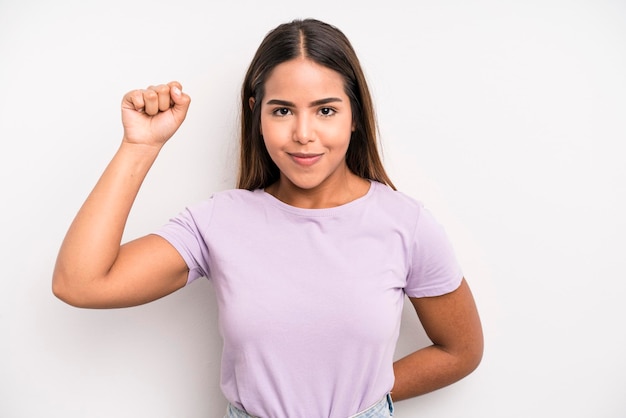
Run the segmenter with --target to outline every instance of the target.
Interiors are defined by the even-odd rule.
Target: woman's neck
[[[330,208],[340,206],[355,200],[366,195],[370,187],[370,181],[362,178],[349,171],[345,175],[340,177],[331,182],[323,183],[313,188],[307,189],[301,188],[282,175],[279,180],[265,189],[265,191],[281,201],[291,206],[307,209],[317,209]]]

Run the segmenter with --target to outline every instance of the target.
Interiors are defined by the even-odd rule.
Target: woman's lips
[[[316,163],[322,156],[322,154],[313,154],[293,153],[289,153],[289,154],[293,161],[300,165],[305,166],[310,166]]]

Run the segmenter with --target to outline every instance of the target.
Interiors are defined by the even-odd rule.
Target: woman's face
[[[261,131],[268,153],[281,172],[279,188],[285,186],[309,190],[338,184],[349,173],[345,159],[353,127],[350,101],[344,90],[344,80],[339,73],[305,58],[296,58],[276,66],[270,74],[265,84],[265,96],[261,105]]]

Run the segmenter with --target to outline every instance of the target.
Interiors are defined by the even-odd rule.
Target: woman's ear
[[[250,97],[249,100],[249,105],[251,110],[253,110],[256,103],[256,101],[254,97]],[[261,125],[259,128],[261,137],[263,134]]]

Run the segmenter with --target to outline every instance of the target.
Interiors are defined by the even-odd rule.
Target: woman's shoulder
[[[404,211],[406,210],[411,211],[419,211],[424,207],[423,202],[401,191],[392,188],[382,183],[372,181],[373,193],[379,203],[386,208]]]
[[[234,188],[232,189],[228,189],[215,192],[211,195],[210,199],[213,199],[221,201],[245,202],[260,199],[263,193],[263,189],[257,189],[251,190]]]
[[[247,219],[251,216],[261,203],[260,190],[255,190],[251,191],[243,189],[228,189],[211,193],[209,196],[185,206],[185,209],[176,216],[182,222],[192,224],[196,224],[205,227],[216,222],[227,222],[232,219]]]
[[[224,210],[230,210],[239,207],[251,207],[262,198],[262,190],[232,189],[227,189],[214,192],[204,199],[188,206],[188,209],[195,211],[204,211],[208,209],[213,210],[217,209]]]

